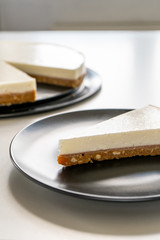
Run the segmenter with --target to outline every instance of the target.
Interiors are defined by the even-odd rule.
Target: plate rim
[[[86,85],[83,86],[83,84],[77,88],[74,92],[56,100],[51,101],[47,101],[48,105],[46,106],[42,107],[43,104],[37,104],[35,108],[31,106],[31,108],[29,109],[20,111],[16,112],[4,113],[0,114],[0,119],[6,118],[10,118],[17,117],[33,115],[47,112],[52,111],[70,106],[88,99],[95,95],[101,90],[102,84],[102,79],[100,75],[95,71],[90,68],[86,68],[87,70],[86,78],[90,74],[94,74],[95,76],[93,77],[97,78],[95,82],[96,87],[91,86],[87,88],[87,81],[91,81],[92,77],[88,78],[90,79],[88,80],[84,78],[84,81],[86,81]],[[88,89],[88,93],[82,95],[86,88]],[[62,103],[59,101],[63,100],[65,100],[62,102]],[[49,105],[50,103],[51,105],[50,107]],[[65,101],[66,100],[67,98],[67,101]],[[55,107],[54,105],[55,103]]]
[[[74,114],[80,113],[82,112],[84,113],[90,111],[88,112],[93,112],[97,111],[101,112],[114,111],[130,111],[134,109],[112,108],[101,108],[99,109],[88,109],[76,111],[72,111],[50,115],[50,116],[43,117],[29,124],[20,130],[12,139],[9,146],[9,154],[12,162],[15,167],[25,176],[33,182],[34,182],[48,189],[58,192],[62,194],[66,194],[75,197],[77,197],[85,199],[102,201],[109,202],[138,202],[151,201],[160,199],[160,193],[148,196],[137,196],[133,197],[127,196],[101,196],[94,194],[89,194],[81,192],[73,191],[73,190],[57,188],[53,186],[48,185],[45,183],[41,181],[26,173],[17,162],[14,155],[12,151],[13,143],[20,134],[25,130],[31,126],[44,121],[47,119],[53,118],[59,116]]]

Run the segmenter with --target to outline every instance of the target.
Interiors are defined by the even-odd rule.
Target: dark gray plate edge
[[[32,115],[44,113],[67,107],[73,105],[78,104],[76,103],[82,102],[90,98],[96,96],[94,95],[98,94],[101,89],[102,85],[102,81],[101,77],[98,73],[93,70],[89,68],[87,68],[87,70],[94,74],[95,74],[98,79],[95,84],[96,84],[96,87],[92,88],[90,88],[88,93],[86,94],[81,95],[85,90],[86,86],[82,87],[82,92],[80,87],[73,93],[74,94],[68,95],[58,100],[52,101],[48,102],[50,104],[49,105],[45,107],[46,108],[37,105],[37,108],[33,108],[32,110],[28,111],[24,110],[24,111],[9,113],[0,114],[0,119],[9,118],[19,117]],[[61,99],[63,100],[62,104],[61,102],[58,103],[58,101],[61,101]],[[52,105],[51,104],[55,104],[56,102],[57,101],[57,105]],[[75,95],[75,97],[74,97],[71,95]],[[68,101],[64,101],[67,99],[68,99]],[[82,96],[79,96],[80,95]]]
[[[13,155],[12,150],[12,145],[17,136],[23,131],[29,127],[39,122],[49,118],[71,114],[92,111],[105,111],[103,110],[110,111],[130,111],[134,109],[107,109],[103,108],[105,109],[89,109],[77,111],[70,112],[64,113],[55,114],[45,117],[42,118],[28,125],[19,131],[13,138],[9,146],[9,153],[11,160],[11,161],[16,168],[17,169],[25,176],[30,180],[35,183],[39,184],[39,185],[48,189],[59,193],[68,195],[74,197],[78,197],[84,199],[100,201],[109,202],[120,202],[124,203],[129,202],[129,203],[140,202],[152,201],[159,200],[160,198],[160,194],[149,196],[138,196],[132,197],[112,196],[98,196],[94,194],[87,194],[70,190],[63,189],[54,187],[44,183],[34,178],[23,170],[16,161],[16,160]]]

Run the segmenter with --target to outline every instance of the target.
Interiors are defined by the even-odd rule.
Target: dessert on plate
[[[67,166],[86,163],[96,161],[100,161],[110,159],[116,159],[137,156],[143,156],[150,155],[152,156],[160,154],[160,108],[152,105],[148,105],[148,106],[122,114],[97,124],[89,128],[82,133],[78,133],[73,136],[59,140],[59,150],[58,163]]]
[[[25,73],[6,63],[2,61],[0,61],[0,105],[6,105],[17,104],[27,102],[31,102],[35,101],[36,97],[36,82],[35,78],[29,76]]]
[[[67,87],[77,88],[82,82],[86,73],[85,60],[83,54],[73,49],[54,44],[44,43],[22,42],[14,42],[0,41],[0,60],[6,61],[8,63],[22,71],[36,78],[38,82],[57,85]]]

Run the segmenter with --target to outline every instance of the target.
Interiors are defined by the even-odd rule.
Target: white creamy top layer
[[[4,60],[10,63],[15,66],[21,70],[31,74],[44,75],[42,76],[57,77],[62,78],[75,79],[79,78],[83,74],[85,74],[85,66],[84,64],[85,60],[83,54],[73,49],[65,47],[59,45],[49,44],[38,43],[14,42],[8,42],[0,41],[0,60]]]
[[[69,154],[83,152],[101,150],[114,148],[118,148],[147,145],[160,144],[160,108],[150,105],[141,109],[131,111],[110,119],[91,127],[83,133],[76,134],[69,138],[59,140],[59,146],[60,154]]]
[[[0,95],[3,94],[11,93],[13,92],[18,93],[30,91],[36,90],[36,80],[23,72],[8,64],[2,61],[0,61]]]

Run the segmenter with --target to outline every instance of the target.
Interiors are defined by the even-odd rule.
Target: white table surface
[[[89,31],[74,32],[62,31],[55,32],[0,32],[0,40],[10,40],[44,42],[51,42],[70,46],[83,52],[86,57],[86,65],[100,74],[103,80],[103,86],[101,92],[92,98],[76,105],[42,114],[15,118],[0,119],[0,228],[0,239],[63,239],[67,240],[78,239],[89,240],[100,239],[160,239],[160,201],[143,202],[135,203],[121,203],[101,202],[77,198],[52,191],[32,182],[24,176],[12,165],[8,151],[11,140],[17,132],[27,125],[42,117],[67,111],[74,111],[83,109],[106,108],[135,108],[150,104],[160,105],[160,31],[139,31],[135,32],[129,31]]]

